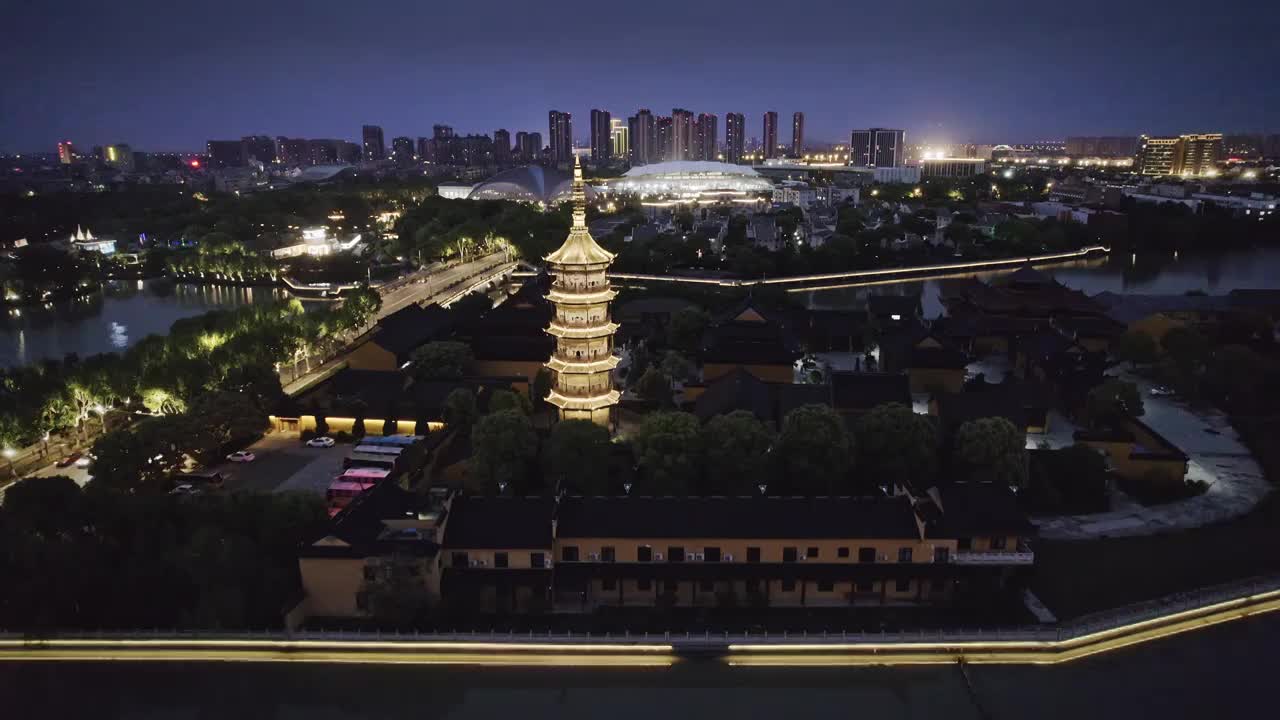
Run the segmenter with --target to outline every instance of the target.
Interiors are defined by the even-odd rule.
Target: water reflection
[[[100,294],[46,306],[25,308],[19,313],[0,318],[0,366],[31,363],[43,359],[60,359],[71,352],[83,356],[121,350],[149,335],[166,333],[174,321],[220,308],[228,308],[289,297],[284,291],[273,287],[239,287],[174,283],[166,280],[128,281],[107,282]]]
[[[1222,253],[1155,252],[1117,253],[1108,257],[1039,266],[1064,284],[1091,294],[1107,291],[1123,293],[1181,294],[1193,289],[1219,295],[1237,288],[1257,288],[1280,289],[1280,247]],[[992,272],[958,274],[924,280],[867,282],[836,288],[806,291],[801,294],[809,307],[820,309],[845,309],[863,306],[867,296],[873,294],[922,294],[925,315],[933,317],[943,313],[938,297],[941,285],[949,278],[972,277],[988,280],[1013,272],[1016,267]]]

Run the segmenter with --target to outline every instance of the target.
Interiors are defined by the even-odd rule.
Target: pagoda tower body
[[[619,403],[620,393],[614,389],[611,374],[620,361],[613,353],[614,335],[619,326],[610,319],[609,303],[617,294],[609,285],[606,272],[614,257],[595,242],[586,226],[586,198],[580,162],[575,158],[572,192],[573,223],[567,238],[560,248],[544,258],[549,264],[554,280],[547,299],[555,305],[555,314],[546,332],[556,338],[556,349],[546,365],[554,374],[554,385],[546,400],[559,408],[560,419],[584,419],[608,426],[611,420],[612,408]]]

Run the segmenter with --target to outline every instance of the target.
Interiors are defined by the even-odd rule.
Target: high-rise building
[[[135,158],[131,146],[127,144],[112,144],[104,147],[104,156],[106,163],[110,166],[125,172],[132,172],[135,168]]]
[[[309,141],[303,138],[290,138],[279,135],[276,139],[277,158],[281,164],[287,167],[298,167],[312,164],[312,156]]]
[[[419,160],[426,162],[434,162],[434,145],[432,139],[428,137],[420,136],[416,138],[416,153]]]
[[[718,141],[718,118],[715,114],[699,113],[695,124],[694,159],[713,161],[717,159]]]
[[[240,140],[208,140],[206,147],[210,165],[215,168],[241,167],[247,163],[247,159],[244,142]]]
[[[611,115],[608,110],[592,109],[590,113],[590,145],[592,162],[598,164],[606,164],[610,162],[612,155],[611,122]]]
[[[370,125],[364,125],[362,129],[363,149],[363,156],[366,161],[379,161],[385,159],[386,153],[383,130],[380,126]]]
[[[65,140],[57,144],[58,157],[61,164],[71,164],[75,158],[75,150],[70,140]]]
[[[776,111],[769,111],[764,114],[763,131],[763,155],[765,159],[775,158],[777,155],[777,115]]]
[[[1166,176],[1176,174],[1180,159],[1181,151],[1181,138],[1172,136],[1164,137],[1142,135],[1139,141],[1139,150],[1137,156],[1137,171],[1140,175],[1149,176]]]
[[[804,116],[803,112],[795,112],[793,115],[793,121],[790,152],[793,157],[802,157],[804,145]]]
[[[397,163],[404,164],[412,162],[414,158],[414,144],[412,138],[405,136],[399,136],[392,139],[392,157]]]
[[[486,166],[493,163],[493,144],[489,136],[469,134],[465,136],[453,135],[432,140],[434,163],[442,165],[472,167]]]
[[[1219,133],[1181,135],[1182,147],[1181,163],[1177,174],[1200,177],[1215,174],[1217,170],[1217,164],[1221,161],[1223,154],[1223,135]]]
[[[247,161],[256,161],[264,165],[270,165],[275,163],[278,157],[277,150],[274,140],[268,136],[244,136],[241,140],[244,146],[244,151]]]
[[[629,119],[629,136],[631,152],[630,162],[634,165],[641,165],[654,162],[658,159],[657,126],[654,117],[649,109],[640,109],[637,114]]]
[[[499,165],[509,165],[511,162],[512,151],[511,142],[511,137],[509,131],[505,129],[498,129],[494,131],[493,142],[493,154],[494,162]]]
[[[607,427],[611,422],[611,409],[619,403],[620,395],[613,387],[611,371],[619,364],[619,358],[613,354],[614,335],[619,327],[609,316],[609,302],[616,296],[605,273],[615,257],[596,243],[586,225],[586,200],[581,165],[575,155],[572,191],[572,226],[566,239],[560,248],[545,257],[554,280],[547,298],[556,308],[546,332],[556,338],[556,347],[545,365],[554,375],[553,387],[545,400],[558,408],[561,420],[585,419]]]
[[[658,116],[655,120],[655,130],[657,161],[668,161],[676,159],[673,150],[673,118],[669,116]]]
[[[726,115],[725,161],[729,163],[738,164],[742,162],[745,152],[745,118],[743,114],[731,112]]]
[[[852,131],[849,152],[849,164],[853,166],[866,167],[899,167],[904,165],[906,148],[905,143],[905,131],[896,129],[873,128]]]
[[[522,147],[522,153],[527,150],[527,162],[532,163],[537,163],[542,162],[545,147],[540,132],[530,132],[526,134],[526,143]]]
[[[674,108],[671,116],[672,126],[671,154],[669,159],[676,160],[687,160],[693,158],[694,118],[693,112],[680,108]]]
[[[355,164],[360,162],[362,155],[362,148],[359,144],[347,141],[341,141],[339,148],[339,158],[340,162],[348,164]],[[385,145],[383,149],[385,155]]]
[[[1176,136],[1141,136],[1137,156],[1137,172],[1144,176],[1168,176],[1172,175],[1205,176],[1215,173],[1217,163],[1221,160],[1223,140],[1220,133],[1208,133]]]
[[[619,160],[624,159],[629,159],[630,155],[630,129],[628,124],[617,118],[611,118],[610,123],[610,140],[612,157]]]
[[[344,145],[344,141],[333,139],[311,139],[309,143],[311,158],[311,164],[318,165],[336,164],[340,161]]]
[[[438,140],[453,138],[455,136],[454,129],[450,126],[441,124],[433,125],[433,139]]]
[[[549,113],[549,131],[550,161],[553,166],[567,165],[573,160],[573,140],[571,114],[552,109]]]

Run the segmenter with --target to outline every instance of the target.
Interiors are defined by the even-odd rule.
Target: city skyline
[[[626,118],[642,107],[746,115],[748,137],[758,137],[764,111],[805,112],[805,136],[812,142],[843,142],[853,127],[901,127],[913,138],[941,142],[1026,142],[1077,135],[1175,134],[1198,131],[1273,131],[1280,126],[1280,98],[1248,70],[1266,65],[1266,44],[1239,43],[1227,28],[1256,26],[1272,9],[1260,3],[1222,2],[1207,19],[1190,3],[1142,3],[1112,8],[1084,42],[1072,37],[1059,14],[1034,8],[994,7],[977,12],[922,1],[920,14],[881,6],[858,13],[836,5],[812,11],[803,32],[775,36],[750,12],[724,19],[712,6],[680,6],[690,21],[653,37],[660,11],[613,32],[594,30],[577,4],[543,18],[487,6],[430,8],[434,27],[475,28],[477,12],[485,15],[484,32],[441,32],[424,44],[418,32],[429,11],[406,3],[382,3],[375,9],[394,21],[378,26],[377,42],[351,36],[339,4],[310,3],[301,15],[286,3],[252,7],[260,22],[228,26],[241,2],[231,0],[210,18],[191,9],[143,1],[124,9],[72,2],[74,23],[59,22],[42,6],[12,10],[17,37],[7,50],[20,60],[0,70],[8,106],[22,109],[0,118],[0,152],[51,152],[67,138],[81,147],[123,142],[149,150],[197,150],[210,138],[257,135],[354,138],[361,125],[380,125],[388,136],[422,137],[433,123],[447,123],[471,133],[545,131],[547,112],[555,107],[580,117],[572,140],[583,146],[591,107]],[[1228,51],[1237,73],[1223,73],[1201,55]],[[879,27],[903,27],[866,36],[849,34],[850,20]],[[529,36],[567,37],[569,41],[530,51]],[[1195,29],[1195,53],[1177,39]],[[119,37],[146,36],[149,42],[119,45]],[[887,21],[911,15],[929,18],[915,24]],[[726,32],[699,32],[711,19]],[[905,48],[936,48],[935,53],[902,54]],[[739,43],[742,33],[758,34],[758,43]],[[1136,43],[1138,37],[1164,37],[1160,43]],[[1170,77],[1191,94],[1170,91]]]

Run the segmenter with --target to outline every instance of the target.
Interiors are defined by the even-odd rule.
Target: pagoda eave
[[[589,374],[613,370],[620,362],[620,358],[610,354],[604,359],[588,362],[564,360],[553,356],[544,366],[556,372],[574,374]]]
[[[613,322],[584,328],[562,326],[552,323],[546,328],[546,332],[551,335],[560,338],[583,339],[590,339],[610,336],[614,334],[621,325]]]
[[[615,389],[601,395],[585,397],[574,397],[562,395],[553,389],[546,398],[547,402],[563,410],[573,410],[590,411],[604,409],[618,404],[620,400],[620,392]]]

